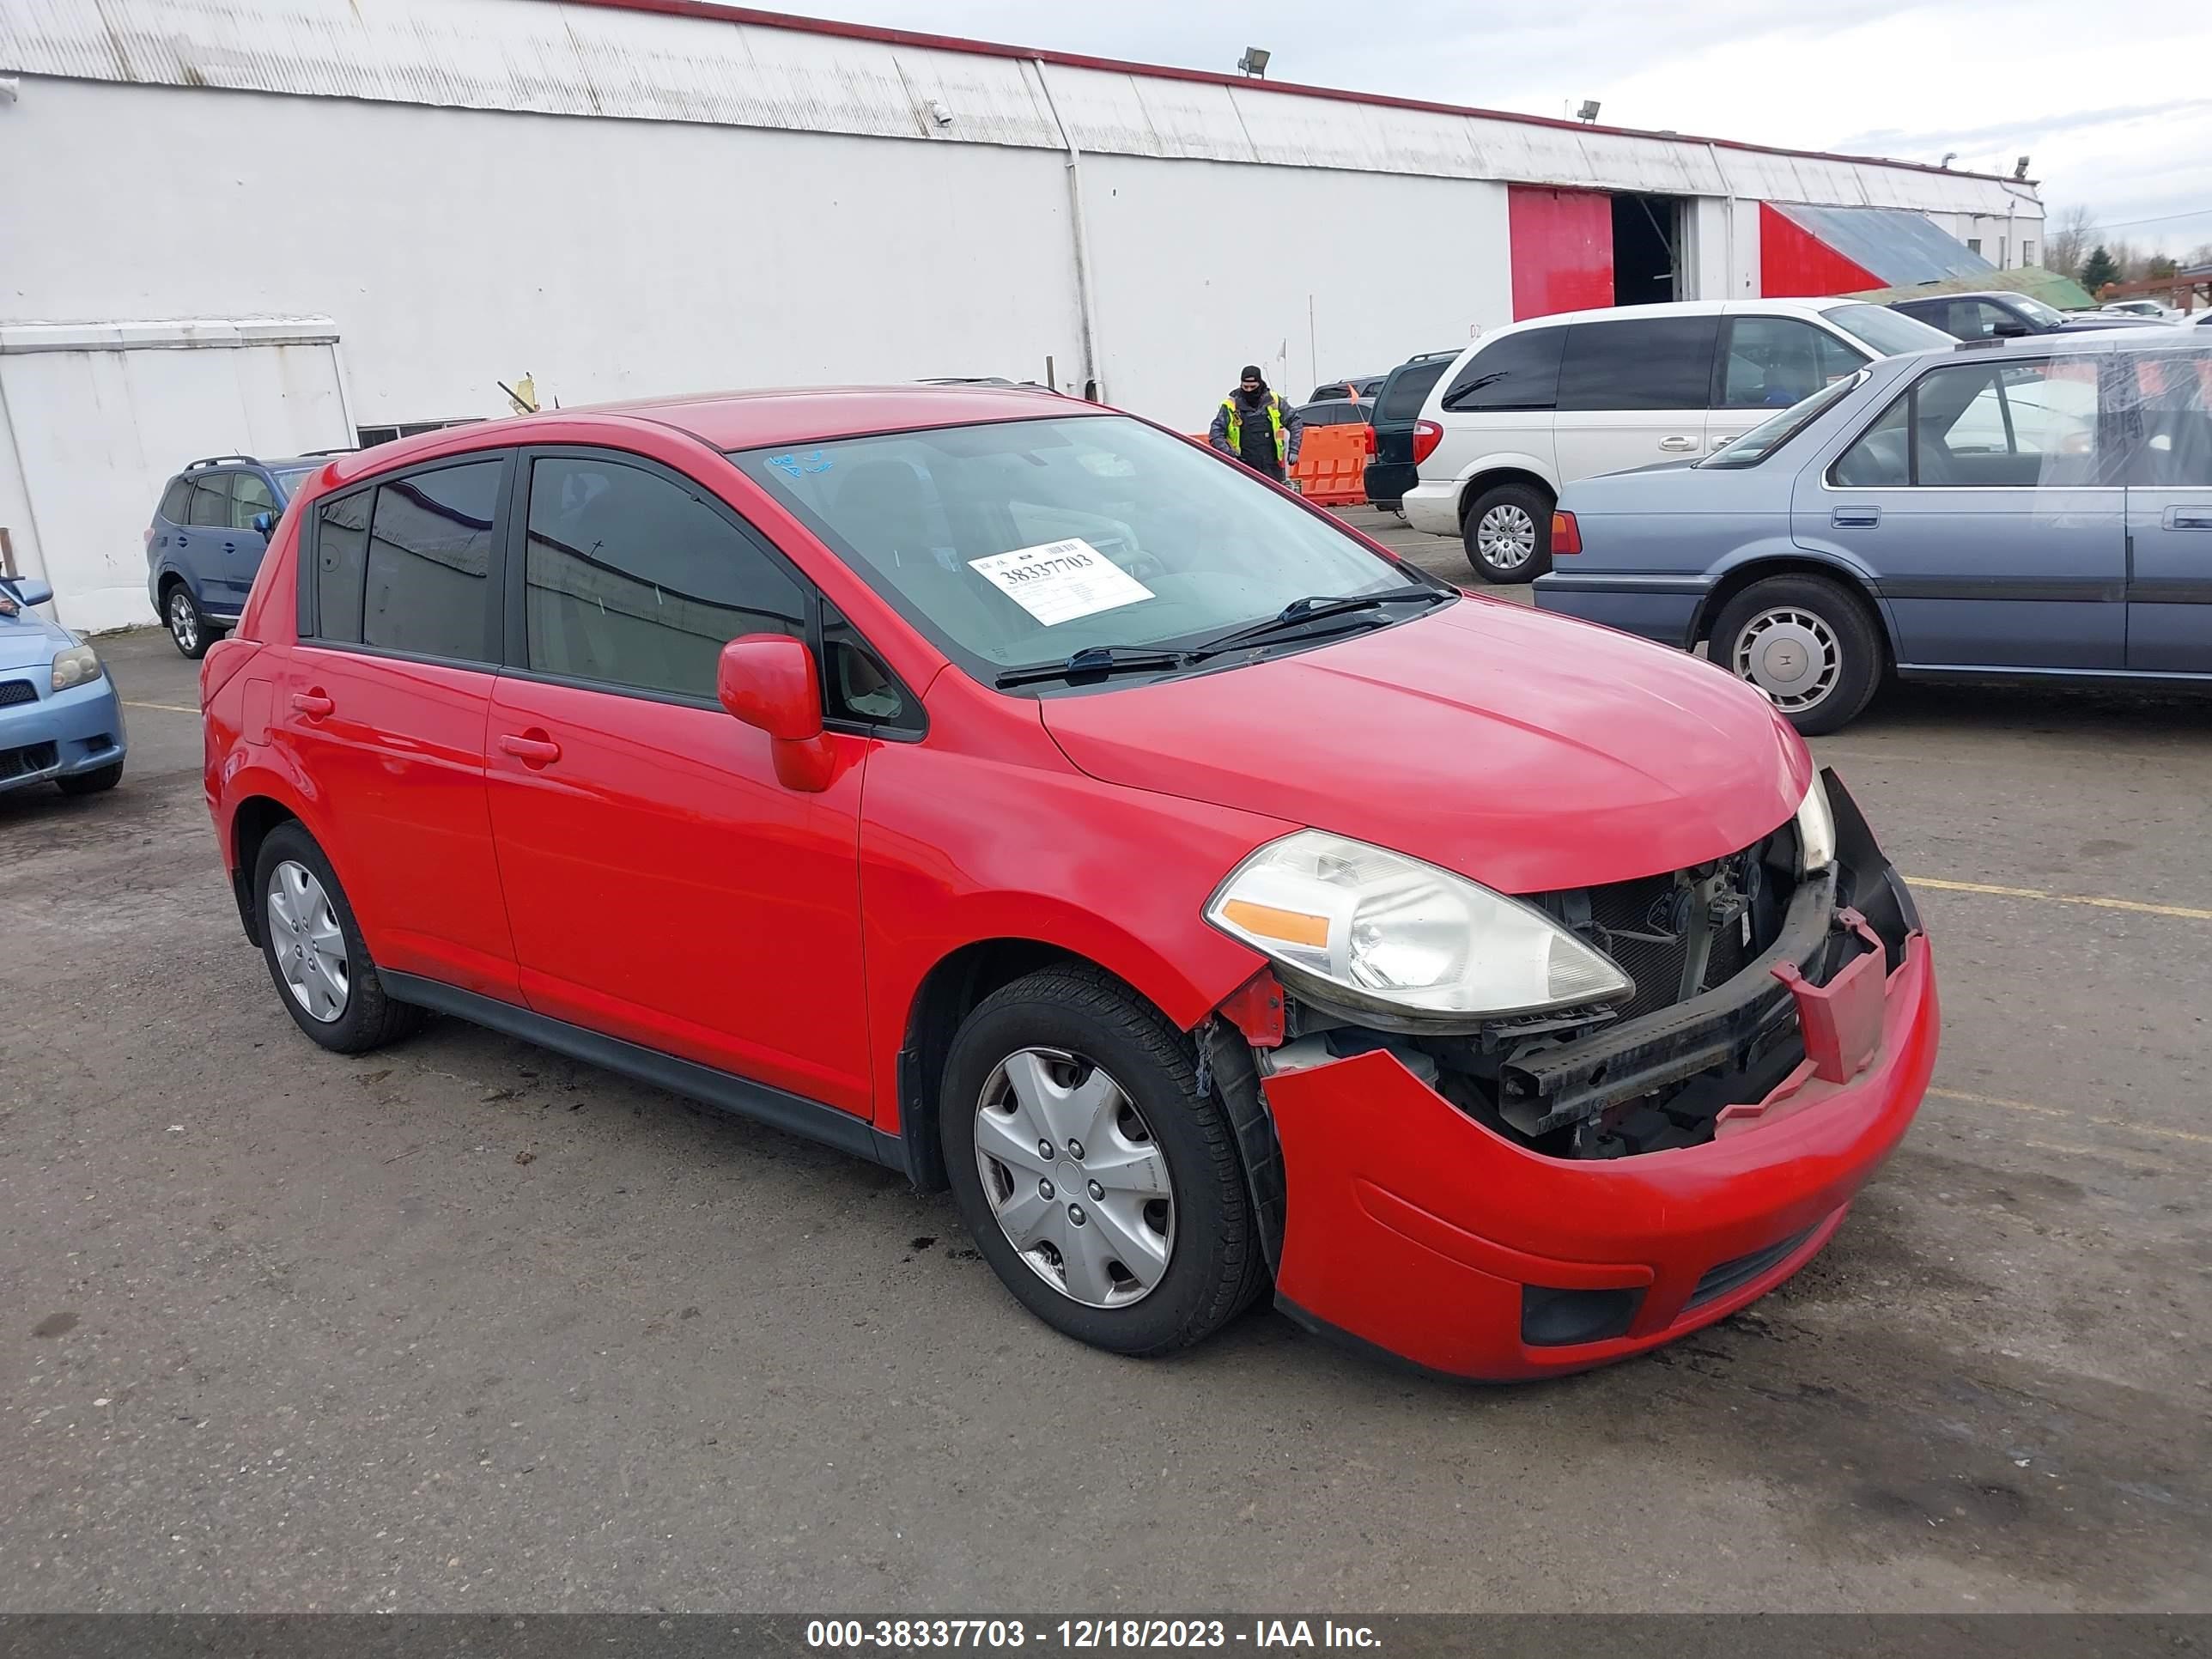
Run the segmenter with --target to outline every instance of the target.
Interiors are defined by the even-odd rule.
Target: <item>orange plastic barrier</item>
[[[1316,504],[1354,505],[1364,503],[1364,473],[1370,447],[1371,430],[1364,422],[1308,427],[1303,435],[1298,460],[1288,474],[1291,485]]]

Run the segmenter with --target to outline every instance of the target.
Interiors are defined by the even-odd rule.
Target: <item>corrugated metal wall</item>
[[[553,0],[40,0],[0,11],[0,69],[30,74],[506,110],[1055,149],[1064,143],[1033,70],[1018,58]],[[1070,137],[1086,151],[1722,197],[1728,196],[2002,216],[2034,204],[2032,194],[1971,175],[1710,144],[1701,141],[1346,100],[1248,83],[1209,82],[1052,63],[1042,67]]]

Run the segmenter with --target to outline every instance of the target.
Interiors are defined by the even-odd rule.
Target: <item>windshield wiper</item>
[[[1034,665],[1008,669],[995,676],[994,685],[1004,689],[1025,684],[1068,679],[1085,675],[1176,670],[1188,665],[1193,655],[1188,652],[1134,647],[1097,646],[1079,650],[1061,663]]]
[[[1346,596],[1313,595],[1293,600],[1274,617],[1207,640],[1191,648],[1188,654],[1194,659],[1249,644],[1291,635],[1310,624],[1335,617],[1351,616],[1398,604],[1412,603],[1433,604],[1449,597],[1446,591],[1421,585],[1410,585],[1367,594]]]

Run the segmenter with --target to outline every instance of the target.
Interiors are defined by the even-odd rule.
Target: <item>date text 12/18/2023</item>
[[[810,1620],[805,1633],[808,1647],[830,1651],[964,1649],[1006,1651],[1029,1648],[1068,1650],[1248,1647],[1257,1649],[1380,1649],[1381,1638],[1371,1626],[1324,1619],[1097,1619],[1049,1620],[928,1618],[890,1620]]]

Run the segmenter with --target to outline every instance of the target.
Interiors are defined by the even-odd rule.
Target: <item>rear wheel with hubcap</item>
[[[171,586],[166,602],[165,619],[173,642],[185,658],[196,660],[203,658],[222,630],[211,624],[199,608],[189,588],[180,580]]]
[[[404,1035],[421,1024],[422,1012],[387,997],[336,876],[315,841],[295,822],[271,830],[257,857],[253,884],[265,960],[282,1003],[301,1029],[324,1048],[347,1054],[365,1052]]]
[[[955,1200],[981,1252],[1016,1298],[1062,1333],[1109,1351],[1145,1356],[1198,1342],[1249,1302],[1264,1279],[1259,1246],[1232,1130],[1217,1101],[1199,1091],[1189,1041],[1121,983],[1093,969],[1047,969],[1008,985],[982,1001],[963,1024],[946,1060],[940,1107],[940,1137]]]
[[[1782,575],[1756,582],[1728,603],[1716,620],[1711,636],[1711,658],[1761,690],[1801,733],[1816,735],[1838,730],[1862,712],[1880,685],[1883,665],[1879,628],[1861,601],[1837,582],[1818,576]]]
[[[1492,584],[1516,585],[1533,580],[1551,568],[1550,526],[1553,504],[1547,494],[1532,484],[1510,483],[1497,485],[1481,494],[1468,508],[1463,525],[1463,535],[1469,562],[1477,575]]]

